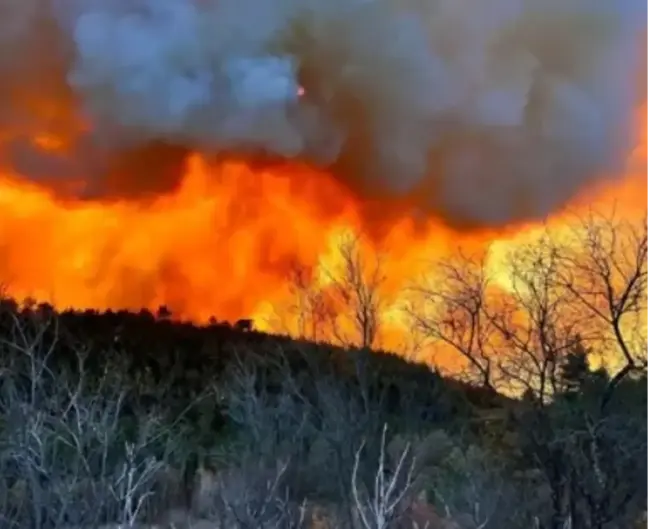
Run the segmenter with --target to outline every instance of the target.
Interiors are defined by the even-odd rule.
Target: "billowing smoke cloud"
[[[636,80],[645,28],[645,3],[638,0],[61,0],[21,0],[0,7],[0,43],[6,51],[0,61],[0,108],[3,131],[18,123],[31,135],[28,118],[36,115],[61,128],[68,123],[91,123],[90,132],[77,133],[78,175],[112,163],[115,154],[155,143],[213,152],[299,158],[329,169],[360,197],[406,201],[421,210],[441,215],[452,225],[494,225],[546,215],[596,179],[618,174],[633,140],[632,115],[645,90]],[[74,113],[61,116],[33,106],[48,96],[53,101],[66,101]],[[13,140],[22,148],[20,159],[35,159],[16,136]],[[149,166],[148,181],[159,168]]]

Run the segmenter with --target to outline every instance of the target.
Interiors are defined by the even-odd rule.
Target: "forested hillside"
[[[164,314],[73,312],[58,313],[46,305],[23,308],[5,299],[1,314],[0,526],[21,528],[96,527],[102,523],[147,524],[202,523],[202,527],[264,528],[303,527],[362,527],[369,529],[396,527],[527,528],[626,528],[639,521],[646,507],[646,373],[637,371],[613,386],[607,372],[588,369],[588,352],[576,345],[551,375],[555,393],[547,400],[528,392],[520,399],[506,398],[488,387],[465,384],[392,354],[314,344],[218,324],[201,327],[169,321]]]

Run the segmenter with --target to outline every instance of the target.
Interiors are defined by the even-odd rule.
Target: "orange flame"
[[[204,323],[211,315],[223,320],[254,316],[261,325],[273,326],[266,317],[291,303],[286,277],[294,262],[307,268],[332,258],[331,249],[344,230],[359,231],[363,228],[358,203],[327,174],[295,164],[258,170],[238,160],[211,164],[198,154],[190,155],[180,188],[150,201],[84,201],[60,198],[6,168],[0,175],[0,279],[9,294],[18,298],[30,297],[51,303],[58,307],[152,309],[167,304],[178,317]],[[383,266],[387,288],[397,300],[410,280],[426,268],[428,260],[452,253],[460,245],[474,249],[490,246],[491,266],[496,269],[500,253],[532,235],[536,226],[514,227],[504,233],[455,233],[433,218],[420,227],[408,218],[400,218],[380,240],[387,252]],[[616,185],[609,185],[584,195],[578,204],[608,204],[620,200],[625,215],[646,210],[646,123],[644,111],[640,116],[642,143],[632,155],[630,174]],[[64,150],[66,142],[44,134],[33,141],[43,149]],[[550,222],[558,227],[565,219],[558,213]],[[395,315],[391,324],[398,329],[399,321]]]

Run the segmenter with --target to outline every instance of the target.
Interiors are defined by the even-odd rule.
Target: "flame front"
[[[17,175],[5,174],[0,184],[0,201],[3,219],[1,234],[3,257],[0,274],[9,293],[19,298],[30,297],[51,302],[60,307],[154,309],[163,304],[172,307],[176,315],[196,321],[205,321],[211,316],[229,319],[255,314],[261,304],[280,303],[283,299],[287,274],[293,265],[314,267],[342,229],[360,230],[360,220],[353,200],[328,175],[297,166],[278,169],[254,170],[242,162],[228,162],[211,166],[197,153],[189,157],[181,188],[145,204],[134,201],[91,202],[58,199],[44,189],[28,184]],[[429,237],[415,236],[413,226],[405,220],[393,228],[394,251],[421,256],[423,247],[434,240],[437,246],[447,235],[439,232]]]
[[[259,169],[240,161],[211,163],[198,154],[189,155],[181,185],[177,190],[148,201],[85,201],[61,198],[5,167],[0,179],[0,276],[7,293],[18,298],[31,297],[62,308],[135,309],[169,306],[177,317],[203,323],[212,316],[221,319],[256,317],[258,325],[273,328],[271,313],[283,310],[291,301],[287,275],[294,264],[311,268],[331,258],[331,251],[342,231],[360,232],[365,228],[357,201],[327,174],[295,164]],[[430,259],[452,254],[460,245],[472,249],[490,249],[490,270],[497,273],[498,257],[520,241],[527,241],[539,227],[532,225],[512,227],[504,232],[456,233],[432,218],[422,228],[403,216],[379,239],[386,258],[382,265],[393,306],[407,298],[407,284],[429,266]],[[578,203],[608,205],[620,200],[624,215],[643,215],[646,208],[646,123],[643,109],[638,123],[642,130],[640,146],[630,155],[630,173],[616,185],[591,191]],[[44,149],[66,149],[63,141],[45,135],[34,139]],[[394,337],[405,330],[397,317],[390,319]],[[557,213],[549,222],[558,228],[567,221]]]

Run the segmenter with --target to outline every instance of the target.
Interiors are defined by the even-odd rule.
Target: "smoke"
[[[149,155],[151,143],[215,153],[299,159],[329,170],[359,197],[385,202],[404,201],[421,212],[438,215],[454,226],[497,225],[547,215],[594,181],[622,174],[626,154],[634,142],[632,116],[646,89],[635,80],[642,56],[641,38],[645,30],[645,3],[637,0],[232,0],[21,0],[0,6],[0,43],[6,51],[0,59],[0,126],[6,153],[0,155],[29,175],[61,158],[60,154],[28,148],[37,128],[64,131],[70,140],[64,159],[75,161],[74,175],[104,174],[125,151],[131,160],[141,147],[149,168],[146,176],[131,172],[129,178],[150,181],[161,168],[161,157]]]

